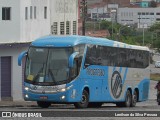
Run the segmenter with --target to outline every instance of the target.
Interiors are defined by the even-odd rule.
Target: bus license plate
[[[40,96],[40,99],[47,100],[49,98],[46,96]]]

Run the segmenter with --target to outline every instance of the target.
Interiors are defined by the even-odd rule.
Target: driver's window
[[[78,59],[76,57],[74,60],[74,65],[72,69],[71,70],[72,78],[77,76],[78,74]]]

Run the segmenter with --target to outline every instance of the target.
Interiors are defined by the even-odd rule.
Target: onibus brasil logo
[[[111,90],[113,97],[117,99],[118,98],[119,98],[122,92],[122,79],[120,73],[118,71],[114,71],[111,78]]]

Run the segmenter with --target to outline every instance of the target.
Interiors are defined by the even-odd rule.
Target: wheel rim
[[[129,92],[126,98],[126,102],[127,106],[130,106],[131,100],[131,99]]]
[[[82,95],[81,103],[83,104],[86,103],[87,99],[85,95]]]
[[[133,96],[133,103],[135,104],[137,101],[137,95],[135,93]]]

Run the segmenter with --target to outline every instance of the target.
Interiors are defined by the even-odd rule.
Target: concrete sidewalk
[[[24,101],[0,101],[0,107],[38,107],[36,102]]]

